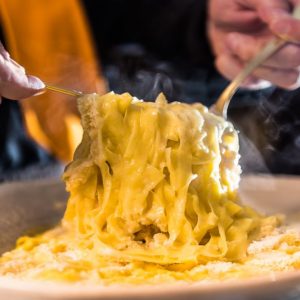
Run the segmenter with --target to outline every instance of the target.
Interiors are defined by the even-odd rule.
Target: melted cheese
[[[0,274],[16,274],[25,277],[61,280],[82,281],[87,275],[92,280],[111,283],[124,282],[138,283],[143,282],[154,282],[157,275],[172,279],[200,280],[207,276],[206,265],[218,262],[225,264],[239,264],[248,258],[247,250],[250,243],[271,233],[279,222],[277,216],[265,217],[240,203],[237,194],[240,177],[238,146],[238,135],[230,123],[211,113],[201,104],[190,105],[177,102],[168,103],[162,94],[155,103],[140,101],[128,94],[119,95],[110,93],[103,96],[95,94],[83,96],[78,100],[84,132],[82,141],[75,153],[73,162],[65,169],[64,178],[70,195],[65,215],[59,227],[40,236],[31,238],[27,237],[19,239],[17,249],[4,255],[0,260]]]

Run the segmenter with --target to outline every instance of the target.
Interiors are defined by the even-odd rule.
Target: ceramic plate
[[[101,300],[106,299],[141,299],[145,300],[156,299],[192,300],[197,299],[208,300],[222,299],[227,300],[266,299],[300,299],[300,271],[285,273],[264,277],[241,280],[234,280],[221,283],[209,283],[187,284],[182,283],[174,285],[144,286],[131,287],[117,286],[106,287],[94,286],[65,285],[44,283],[28,282],[9,279],[0,279],[0,300],[69,300],[73,299],[82,300],[97,299]],[[55,225],[59,220],[63,213],[67,196],[62,183],[58,181],[34,181],[36,182],[14,183],[0,185],[0,253],[12,248],[17,237],[25,233],[32,233],[32,227],[36,232],[42,231]],[[292,222],[297,221],[300,209],[300,177],[247,176],[242,179],[240,195],[243,201],[265,213],[285,213]]]

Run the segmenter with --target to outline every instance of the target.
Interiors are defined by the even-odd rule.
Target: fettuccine
[[[183,276],[173,275],[185,279],[182,273],[215,261],[240,263],[247,258],[247,250],[250,243],[271,233],[279,223],[277,216],[265,217],[240,203],[237,194],[240,176],[238,136],[231,123],[209,112],[207,108],[200,104],[189,105],[177,102],[168,103],[162,94],[153,102],[144,102],[126,94],[119,95],[110,93],[103,96],[95,94],[83,96],[78,100],[84,132],[83,138],[74,155],[74,159],[66,169],[63,177],[70,195],[62,223],[56,229],[36,237],[24,237],[19,240],[17,249],[4,255],[0,261],[0,274],[17,273],[30,274],[30,269],[35,271],[31,277],[37,278],[79,281],[83,272],[96,272],[101,281],[119,282],[120,276],[113,277],[107,270],[129,266],[144,269],[142,277],[153,278],[156,274],[178,272]],[[129,271],[121,276],[127,282],[139,283],[138,276]],[[22,259],[28,262],[27,267],[22,267]],[[13,268],[12,260],[18,267]]]

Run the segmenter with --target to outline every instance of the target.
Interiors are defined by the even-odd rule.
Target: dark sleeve
[[[86,9],[92,27],[99,52],[103,60],[109,59],[111,49],[120,44],[129,43],[137,43],[143,46],[145,49],[161,59],[176,60],[180,60],[185,59],[187,63],[199,64],[204,66],[212,64],[212,58],[206,35],[206,0],[116,0],[98,1],[96,6],[94,0],[84,0],[83,3]]]

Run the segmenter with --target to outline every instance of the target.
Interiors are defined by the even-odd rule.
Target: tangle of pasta
[[[270,233],[278,224],[278,217],[265,217],[240,203],[237,194],[241,171],[238,162],[238,136],[231,123],[209,112],[207,108],[200,104],[189,105],[177,102],[168,103],[162,94],[153,102],[144,102],[133,97],[129,94],[119,95],[111,93],[102,96],[95,94],[87,95],[78,99],[84,132],[82,141],[75,152],[74,159],[66,169],[63,177],[70,195],[62,224],[57,228],[45,234],[32,238],[26,237],[19,240],[17,249],[3,256],[0,262],[0,274],[2,265],[27,253],[31,258],[31,265],[40,270],[37,277],[52,278],[80,278],[80,272],[90,270],[101,270],[105,278],[105,268],[130,264],[140,264],[154,276],[157,272],[175,270],[182,272],[213,261],[238,262],[246,258],[249,243]],[[49,260],[60,261],[62,266],[60,272],[47,261],[47,254]],[[70,263],[70,256],[65,255],[70,251],[78,257]],[[130,278],[132,272],[121,276]],[[48,253],[41,259],[43,251]]]

